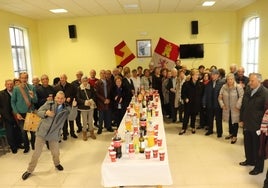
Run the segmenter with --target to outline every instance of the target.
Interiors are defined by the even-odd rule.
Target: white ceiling
[[[239,9],[256,1],[257,0],[215,0],[216,2],[213,7],[202,7],[201,5],[206,0],[0,0],[0,10],[4,10],[10,12],[20,15],[35,19],[61,18],[74,17],[94,16],[107,15],[134,14],[159,13],[170,13],[181,12],[204,11],[234,11]],[[55,14],[48,11],[51,9],[55,9],[58,8],[63,8],[69,11],[68,13],[60,14]],[[125,8],[126,5],[132,5],[137,4],[139,8]]]

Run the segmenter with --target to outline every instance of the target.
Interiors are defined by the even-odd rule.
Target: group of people
[[[94,126],[98,129],[96,134],[102,134],[103,128],[110,132],[114,132],[112,127],[118,127],[133,96],[139,94],[141,89],[148,90],[152,88],[159,91],[164,116],[176,124],[178,118],[182,125],[179,135],[183,135],[187,132],[189,121],[192,134],[196,134],[196,129],[207,128],[206,136],[213,134],[214,118],[216,122],[216,132],[219,139],[223,134],[222,121],[228,122],[230,132],[224,139],[230,139],[232,144],[237,143],[238,123],[243,124],[244,143],[246,160],[239,164],[243,166],[250,165],[256,166],[249,174],[254,175],[261,173],[263,169],[265,156],[259,154],[260,142],[258,133],[264,113],[267,108],[268,94],[260,74],[252,72],[248,77],[244,75],[244,68],[231,65],[229,74],[225,75],[225,70],[212,66],[206,69],[202,64],[196,69],[188,70],[186,66],[181,64],[179,59],[174,66],[171,70],[166,67],[154,67],[153,63],[149,64],[148,68],[138,67],[132,70],[128,67],[117,67],[112,70],[100,70],[98,79],[95,70],[90,70],[89,76],[84,76],[82,70],[76,73],[76,80],[68,83],[66,74],[62,74],[53,80],[53,85],[49,85],[49,77],[45,74],[40,77],[33,77],[32,84],[28,84],[28,74],[24,72],[20,73],[19,78],[14,80],[8,79],[5,83],[5,89],[0,92],[0,116],[3,120],[7,131],[8,142],[13,153],[17,153],[18,148],[24,148],[24,153],[28,153],[31,145],[32,149],[39,148],[33,156],[27,172],[24,178],[28,177],[34,168],[41,151],[40,148],[46,141],[51,150],[53,156],[57,156],[58,148],[57,143],[62,139],[67,140],[69,135],[74,138],[78,138],[76,134],[82,132],[82,137],[86,142],[89,132],[91,139],[96,139],[94,132]],[[27,112],[37,110],[38,115],[43,119],[49,117],[53,120],[57,113],[57,106],[67,106],[63,124],[57,129],[53,129],[52,139],[43,134],[52,131],[50,126],[40,128],[36,132],[30,132],[31,138],[29,142],[28,132],[23,129],[24,120]],[[73,113],[69,107],[77,105],[76,118],[68,118],[69,113]],[[55,157],[54,164],[59,170],[64,168],[59,163],[59,159]],[[196,128],[196,118],[198,114],[200,118],[200,123]],[[78,128],[75,133],[75,123]]]

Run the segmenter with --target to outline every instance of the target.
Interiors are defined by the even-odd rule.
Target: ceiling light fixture
[[[138,5],[136,4],[126,4],[125,3],[124,8],[129,9],[134,9],[138,8]]]
[[[64,9],[50,9],[52,10],[48,10],[50,11],[57,14],[58,13],[67,13],[68,11]]]
[[[215,1],[207,1],[203,2],[202,6],[213,6],[215,3]]]

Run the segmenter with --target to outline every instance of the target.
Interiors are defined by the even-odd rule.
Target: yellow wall
[[[264,50],[268,40],[263,33],[267,33],[267,23],[268,13],[264,10],[267,5],[266,0],[258,0],[257,2],[237,12],[201,12],[161,14],[123,15],[73,18],[65,19],[34,20],[1,11],[0,12],[0,37],[1,41],[0,46],[0,75],[1,73],[0,82],[3,83],[5,79],[13,77],[13,70],[8,29],[9,25],[19,25],[27,28],[29,32],[33,70],[33,75],[40,75],[44,73],[48,74],[51,80],[62,73],[66,73],[69,77],[69,81],[75,80],[75,72],[82,69],[86,75],[92,67],[98,71],[101,69],[111,69],[115,67],[115,58],[113,49],[115,45],[124,40],[132,51],[136,54],[136,39],[152,39],[152,49],[154,49],[160,37],[177,44],[188,43],[204,43],[205,55],[203,59],[193,59],[181,61],[189,67],[187,68],[197,67],[201,64],[208,66],[215,65],[228,71],[229,65],[234,63],[240,64],[241,33],[242,23],[247,16],[257,12],[261,18],[261,31],[260,72],[267,76],[263,70],[267,69],[265,64],[268,57]],[[128,65],[132,68],[136,68],[139,65],[146,67],[152,58],[136,58]],[[199,24],[199,34],[195,36],[190,34],[190,24],[192,20],[198,20]],[[75,24],[77,29],[77,39],[73,40],[69,39],[68,34],[68,25]]]
[[[256,16],[256,15],[260,17],[260,34],[259,55],[259,73],[263,74],[263,79],[268,79],[268,55],[267,51],[268,47],[268,34],[267,36],[268,30],[268,13],[267,9],[268,5],[268,1],[266,0],[257,0],[257,1],[249,6],[238,11],[238,24],[239,28],[243,27],[243,22],[248,18],[252,16]],[[238,44],[238,50],[239,54],[238,59],[240,57],[239,62],[241,58],[240,54],[241,44],[241,40],[237,40]],[[238,39],[241,39],[241,29],[240,29],[238,33]]]
[[[115,45],[124,40],[132,51],[136,54],[136,39],[152,39],[152,49],[154,49],[160,37],[177,44],[188,43],[204,43],[205,53],[204,59],[190,60],[182,60],[189,68],[198,67],[201,63],[209,66],[213,64],[219,67],[228,68],[229,63],[237,63],[236,52],[236,13],[211,13],[197,12],[195,13],[159,14],[149,14],[139,15],[88,17],[84,18],[68,19],[44,20],[38,22],[40,51],[40,74],[44,70],[48,71],[50,75],[56,76],[63,72],[66,72],[70,80],[74,79],[75,71],[79,69],[83,70],[87,74],[92,67],[98,71],[101,69],[111,69],[115,67],[115,58],[113,49]],[[136,58],[128,65],[132,68],[136,68],[139,65],[146,67],[152,58]],[[71,24],[75,24],[77,28],[77,39],[73,40],[69,39],[67,26]],[[190,24],[192,20],[198,20],[199,24],[199,34],[193,37],[190,31]]]
[[[29,34],[30,42],[31,54],[32,66],[33,72],[37,71],[38,67],[38,63],[40,62],[39,55],[38,39],[37,34],[38,34],[36,21],[16,15],[12,14],[2,11],[0,11],[0,45],[0,88],[4,88],[4,81],[7,79],[13,79],[14,77],[14,72],[12,60],[11,48],[9,34],[9,27],[13,25],[19,26],[22,27],[27,28]]]

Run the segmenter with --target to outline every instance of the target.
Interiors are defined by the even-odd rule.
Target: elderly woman
[[[195,123],[197,114],[200,112],[202,94],[203,90],[203,85],[200,83],[199,78],[199,71],[196,69],[192,69],[190,73],[190,80],[183,83],[182,88],[181,94],[181,98],[184,104],[184,112],[183,125],[182,129],[179,133],[179,135],[183,135],[186,132],[189,121],[190,118],[190,124],[192,131],[191,129],[192,134],[195,134]]]
[[[223,120],[229,122],[229,135],[224,139],[231,139],[231,144],[232,144],[236,143],[237,139],[238,126],[240,113],[240,109],[242,102],[242,100],[244,93],[243,87],[235,82],[235,78],[234,74],[230,73],[229,73],[226,78],[226,84],[223,85],[220,91],[218,99],[220,105],[223,110]]]
[[[96,101],[95,91],[93,87],[88,83],[88,79],[85,75],[85,77],[83,77],[81,81],[82,81],[81,85],[79,86],[77,90],[77,94],[78,110],[82,112],[81,113],[83,121],[83,129],[82,127],[83,134],[83,140],[86,141],[87,139],[87,130],[88,128],[90,132],[90,136],[92,139],[96,139],[96,137],[94,133],[93,122],[93,114],[94,110],[96,107],[95,101]]]

